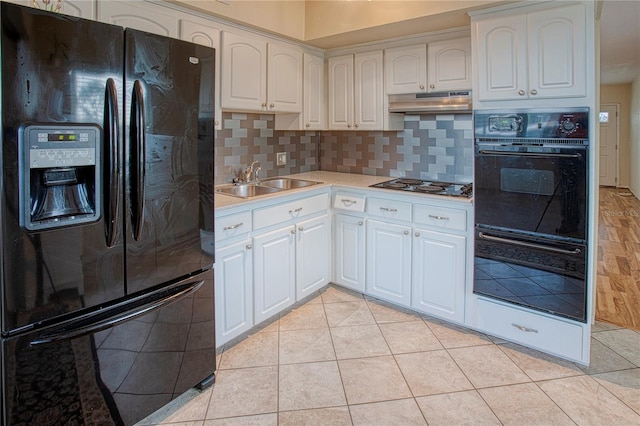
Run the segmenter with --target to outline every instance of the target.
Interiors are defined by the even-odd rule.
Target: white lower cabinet
[[[330,229],[331,227],[328,213],[321,216],[301,222],[296,225],[296,246],[295,250],[296,256],[296,300],[300,300],[327,284],[330,280],[330,272],[331,234]]]
[[[253,266],[251,240],[247,239],[216,249],[215,286],[216,332],[216,345],[219,346],[227,342],[253,327]]]
[[[353,290],[364,293],[365,291],[365,254],[366,250],[365,225],[365,221],[363,217],[344,214],[336,214],[334,217],[334,279],[335,283]]]
[[[368,220],[366,227],[367,248],[366,253],[366,293],[400,305],[410,306],[411,290],[411,227],[393,223],[388,223],[375,220]]]
[[[412,308],[445,319],[461,323],[464,321],[465,282],[466,278],[466,240],[464,236],[450,234],[422,229],[414,229],[412,253],[413,264],[412,271]]]
[[[255,321],[258,323],[269,318],[294,303],[296,291],[295,286],[295,228],[293,224],[279,229],[255,236],[253,240],[254,252],[254,281]]]

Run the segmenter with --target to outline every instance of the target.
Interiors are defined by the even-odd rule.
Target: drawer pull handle
[[[298,213],[301,211],[302,211],[303,207],[301,207],[291,210],[289,210],[289,214],[293,214]]]
[[[511,325],[520,330],[525,332],[529,332],[538,333],[538,330],[526,327],[513,323]]]
[[[357,202],[356,200],[345,199],[341,199],[342,203],[346,206],[349,207],[358,203]]]
[[[225,230],[233,230],[238,228],[244,224],[242,223],[243,222],[232,225],[226,226],[222,229]]]
[[[449,220],[449,217],[444,216],[434,215],[429,214],[429,217],[433,219],[440,220]]]
[[[397,212],[397,209],[396,208],[380,207],[380,210],[388,212]]]

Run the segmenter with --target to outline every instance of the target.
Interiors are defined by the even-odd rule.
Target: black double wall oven
[[[582,322],[586,321],[587,274],[588,138],[588,108],[577,108],[570,111],[552,110],[479,111],[474,117],[475,145],[474,184],[475,227],[475,260],[474,293]]]

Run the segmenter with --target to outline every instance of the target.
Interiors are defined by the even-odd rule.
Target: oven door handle
[[[534,248],[549,251],[563,254],[574,255],[581,253],[581,249],[577,248],[573,250],[569,250],[537,244],[531,243],[500,237],[488,235],[482,232],[478,233],[479,238],[492,241],[506,243],[530,248]]]
[[[581,158],[582,154],[578,153],[572,154],[566,154],[544,153],[539,153],[517,152],[506,151],[486,150],[479,150],[479,154],[490,155],[517,156],[533,157],[537,157],[568,158]]]

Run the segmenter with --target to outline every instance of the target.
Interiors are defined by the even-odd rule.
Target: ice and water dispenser
[[[94,125],[30,125],[23,127],[19,137],[20,161],[20,224],[31,231],[96,221],[100,218],[101,206],[101,177],[100,162],[101,131],[99,127]]]

